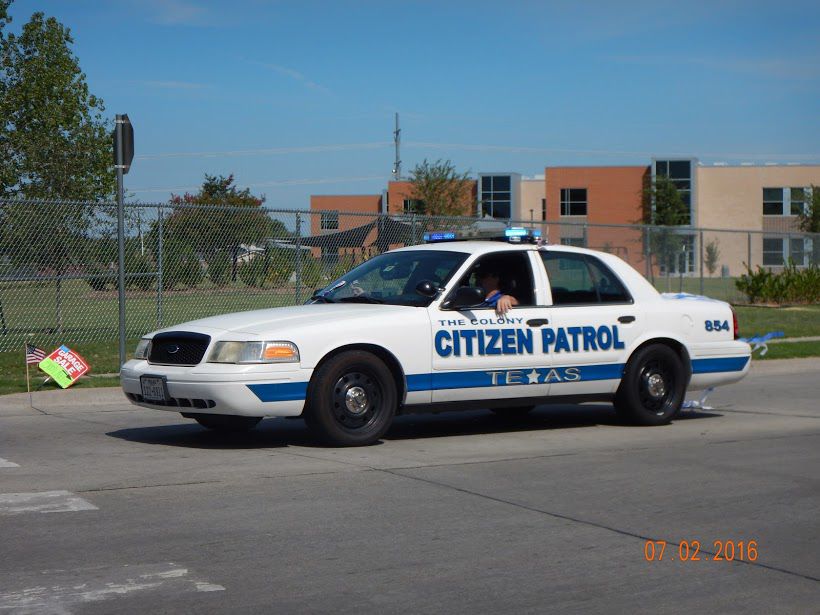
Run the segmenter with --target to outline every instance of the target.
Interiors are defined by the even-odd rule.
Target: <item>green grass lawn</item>
[[[55,282],[0,283],[0,352],[9,351],[16,352],[26,340],[42,347],[64,343],[70,346],[79,340],[116,339],[118,332],[118,299],[116,291],[108,290],[100,292],[92,290],[84,280],[69,280],[62,283],[58,296]],[[295,304],[296,300],[294,289],[253,289],[241,284],[221,288],[207,287],[163,293],[161,303],[154,292],[127,291],[126,296],[126,327],[128,335],[136,337],[161,327],[218,314]],[[306,300],[311,289],[302,289],[301,301]],[[161,324],[158,318],[158,307],[162,313]]]
[[[746,295],[737,290],[735,283],[736,278],[732,277],[723,278],[715,277],[703,279],[703,288],[701,289],[701,278],[680,278],[672,277],[668,279],[664,277],[656,277],[654,281],[655,288],[660,292],[684,292],[692,294],[701,294],[713,298],[731,302],[743,302],[747,300]]]
[[[760,357],[760,350],[754,353],[754,360],[763,360],[797,358],[817,357],[820,356],[820,341],[813,341],[811,342],[777,343],[769,343],[766,355]]]
[[[71,348],[79,353],[91,366],[90,375],[82,377],[73,387],[84,388],[114,386],[119,385],[119,377],[98,377],[102,374],[115,374],[119,373],[118,340],[113,341],[69,344]],[[26,392],[26,368],[22,346],[18,352],[0,352],[0,394]],[[45,375],[37,369],[37,365],[29,365],[29,373],[33,390],[43,381]],[[126,347],[128,356],[132,355],[138,339],[128,341]],[[51,382],[44,386],[43,390],[59,388],[55,383]],[[50,346],[45,346],[46,353],[54,349]]]
[[[739,330],[742,337],[749,337],[775,331],[783,331],[786,337],[797,337],[820,336],[820,305],[807,305],[781,308],[742,306],[734,307],[738,317]]]

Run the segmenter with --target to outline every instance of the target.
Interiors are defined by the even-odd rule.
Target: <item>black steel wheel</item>
[[[686,385],[686,373],[681,359],[673,349],[661,344],[653,344],[638,350],[628,362],[615,398],[614,405],[618,413],[636,424],[645,425],[660,425],[669,423],[678,413],[683,401]]]
[[[202,426],[210,430],[225,433],[234,433],[245,432],[251,430],[262,420],[261,417],[253,417],[230,415],[213,414],[195,413],[185,413],[185,417],[194,419]]]
[[[375,443],[388,429],[396,412],[397,402],[396,386],[391,372],[379,358],[366,351],[346,351],[333,357],[320,366],[314,373],[309,386],[304,418],[311,430],[326,443],[337,446],[361,446]]]

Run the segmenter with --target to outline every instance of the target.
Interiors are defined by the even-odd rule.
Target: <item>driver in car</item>
[[[503,315],[513,307],[519,305],[518,299],[510,294],[505,294],[502,290],[501,276],[498,271],[492,268],[482,268],[476,273],[476,278],[485,293],[485,298],[481,307],[493,307],[499,316]]]

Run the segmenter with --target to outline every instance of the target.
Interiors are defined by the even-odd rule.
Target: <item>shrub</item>
[[[214,285],[219,286],[224,286],[230,281],[231,267],[231,257],[225,252],[221,251],[214,254],[207,262],[207,270],[208,276]]]
[[[741,275],[735,282],[737,288],[746,295],[751,303],[767,302],[774,303],[815,303],[820,301],[820,268],[814,264],[804,268],[799,268],[790,260],[786,267],[780,272],[776,274],[764,269],[759,265],[755,271],[746,265],[747,273]]]
[[[263,287],[265,283],[267,274],[267,267],[266,258],[262,257],[256,257],[240,264],[238,268],[238,276],[241,281],[250,287],[259,288]]]
[[[125,265],[126,279],[126,289],[147,291],[156,287],[156,278],[153,274],[155,270],[149,259],[138,251],[126,253]]]
[[[714,239],[705,245],[705,252],[704,263],[710,275],[714,275],[717,268],[718,260],[720,256],[719,241],[718,239]]]
[[[89,276],[86,280],[90,287],[95,291],[104,291],[109,284],[116,286],[116,274],[103,264],[94,264],[88,267],[87,272]]]
[[[163,288],[169,290],[180,286],[195,287],[202,283],[204,276],[202,266],[192,247],[179,242],[167,242],[164,247],[163,274]]]

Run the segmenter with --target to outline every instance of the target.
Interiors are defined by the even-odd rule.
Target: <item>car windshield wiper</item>
[[[346,285],[346,280],[342,280],[330,288],[325,290],[321,290],[314,293],[310,300],[323,302],[326,303],[334,303],[337,301],[328,297],[328,295],[338,289]]]
[[[376,298],[363,294],[357,295],[341,298],[337,301],[342,302],[356,302],[365,303],[382,304],[385,302],[381,299]]]
[[[316,293],[310,297],[310,300],[323,303],[336,303],[336,300],[330,298],[320,293]]]

